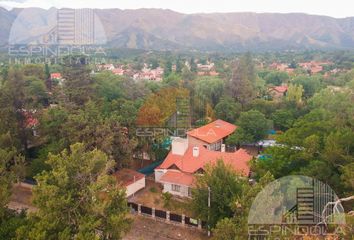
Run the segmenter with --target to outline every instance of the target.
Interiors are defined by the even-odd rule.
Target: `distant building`
[[[113,74],[121,76],[123,76],[125,71],[124,70],[120,68],[116,68],[116,69],[111,70]]]
[[[197,69],[200,71],[205,71],[203,72],[211,71],[214,67],[214,63],[209,63],[204,65],[202,64],[197,64]]]
[[[286,85],[282,86],[279,86],[271,87],[268,89],[268,93],[272,98],[274,100],[280,100],[284,97],[286,96],[288,90],[288,86],[284,86]]]
[[[160,67],[151,70],[151,69],[144,67],[141,72],[139,72],[133,75],[133,79],[136,80],[157,81],[158,82],[159,82],[163,80],[164,69]]]

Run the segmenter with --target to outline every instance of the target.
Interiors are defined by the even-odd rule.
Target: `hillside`
[[[104,29],[108,44],[112,47],[163,50],[175,50],[179,49],[215,51],[214,50],[228,51],[251,50],[272,50],[313,48],[318,49],[342,49],[354,47],[354,17],[341,19],[323,16],[319,16],[296,13],[289,14],[253,13],[226,13],[204,14],[182,14],[168,10],[154,9],[122,10],[116,9],[95,10],[98,17]],[[39,9],[27,9],[23,11],[16,9],[9,11],[0,8],[0,45],[8,42],[11,24],[15,21],[16,16],[21,16],[21,20],[16,23],[16,35],[30,39],[37,37],[47,28],[52,27],[56,14],[56,8],[47,10]]]

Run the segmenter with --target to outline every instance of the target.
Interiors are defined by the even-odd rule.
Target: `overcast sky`
[[[90,8],[115,8],[126,9],[149,8],[160,8],[169,9],[185,13],[236,12],[274,12],[281,13],[298,12],[336,17],[343,17],[354,16],[354,0],[241,0],[156,0],[0,0],[0,5],[7,8],[18,7],[35,7],[48,8],[53,7]]]

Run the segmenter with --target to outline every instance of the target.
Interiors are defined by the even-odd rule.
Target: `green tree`
[[[29,217],[29,224],[17,230],[18,239],[41,239],[45,240],[50,239],[120,239],[123,233],[129,226],[129,221],[126,216],[128,209],[125,197],[125,190],[117,187],[116,179],[107,175],[114,165],[113,161],[109,161],[105,154],[98,150],[86,151],[83,144],[75,144],[70,147],[70,154],[66,149],[59,155],[49,155],[48,163],[51,167],[51,171],[45,172],[36,177],[38,184],[33,190],[33,203],[38,210]],[[96,234],[101,231],[101,236]]]
[[[233,100],[232,98],[228,97],[223,97],[215,107],[215,113],[217,118],[232,123],[236,121],[236,119],[239,115],[242,109],[242,108],[241,104],[238,103]]]
[[[290,102],[299,105],[302,103],[302,99],[304,91],[303,86],[301,85],[296,85],[290,84],[288,88],[286,99]]]
[[[265,118],[265,115],[260,112],[256,110],[249,110],[251,111],[241,113],[240,117],[236,123],[238,127],[235,132],[235,133],[231,135],[229,139],[227,139],[227,144],[233,144],[237,145],[245,143],[256,142],[263,139],[267,136],[267,132],[271,127],[271,122]]]
[[[228,84],[228,89],[232,97],[239,102],[244,106],[250,102],[251,100],[255,98],[256,94],[255,88],[257,79],[255,68],[251,55],[249,53],[241,57],[241,58],[234,68],[233,72],[232,77]]]
[[[63,78],[65,79],[64,86],[64,92],[66,97],[69,102],[78,106],[81,106],[94,97],[94,82],[90,74],[90,69],[88,65],[87,60],[84,56],[69,56],[64,59],[63,70]]]
[[[267,84],[271,84],[277,86],[282,85],[280,84],[286,83],[289,79],[289,75],[285,72],[281,72],[273,71],[275,72],[271,72],[266,75],[265,78],[264,78]]]
[[[232,200],[241,195],[242,190],[242,186],[246,180],[238,175],[231,167],[225,165],[222,161],[218,161],[215,166],[209,166],[204,174],[198,177],[196,187],[193,191],[192,209],[198,217],[206,221],[211,227],[215,227],[218,221],[227,217],[232,217],[232,210],[230,204]],[[210,190],[210,209],[208,206],[208,193],[209,195],[208,187]]]
[[[237,240],[248,239],[248,215],[252,205],[253,201],[257,196],[260,191],[270,183],[274,181],[274,177],[268,172],[254,185],[252,186],[245,182],[242,186],[242,193],[230,203],[231,209],[232,207],[233,217],[229,218],[225,218],[219,221],[213,231],[213,240]]]
[[[319,78],[320,77],[315,76],[311,77],[303,76],[299,76],[297,77],[290,82],[295,85],[300,85],[303,87],[304,91],[304,93],[303,94],[305,98],[309,98],[311,97],[317,92],[321,89],[321,82]]]
[[[215,77],[202,77],[204,78],[197,79],[195,85],[195,91],[196,95],[201,101],[205,102],[210,103],[214,106],[219,102],[219,100],[223,93],[224,85],[223,81],[219,78]]]
[[[18,153],[17,149],[12,145],[14,144],[13,139],[9,133],[0,135],[0,221],[2,221],[5,216],[6,211],[7,207],[6,206],[10,200],[12,185],[17,181],[21,180],[24,174],[24,159],[22,155]]]
[[[272,114],[272,119],[274,123],[275,128],[280,130],[284,131],[292,127],[293,123],[295,122],[295,118],[293,113],[291,110],[283,109],[279,109]]]

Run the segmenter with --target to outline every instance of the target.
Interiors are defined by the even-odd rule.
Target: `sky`
[[[157,8],[170,9],[178,12],[187,13],[200,13],[223,12],[249,12],[288,13],[292,12],[331,16],[339,18],[354,16],[354,0],[0,0],[0,5],[9,9],[15,7],[38,7],[47,9],[51,7],[90,8],[112,8],[127,9],[150,8]]]

